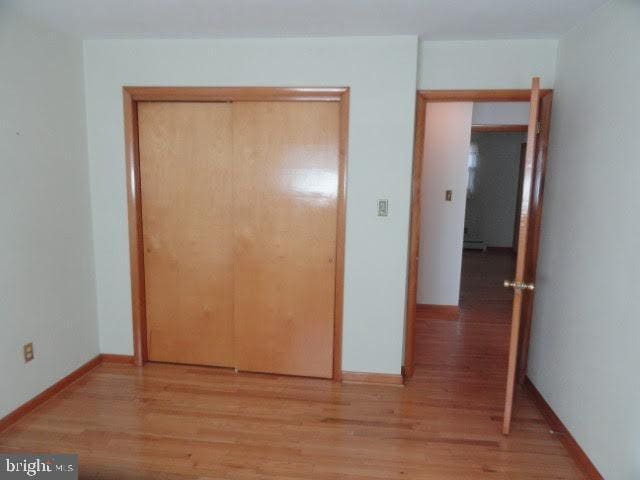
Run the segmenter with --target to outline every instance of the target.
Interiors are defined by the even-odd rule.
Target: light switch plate
[[[388,216],[388,200],[386,199],[379,199],[378,202],[378,216],[382,216],[384,217]]]
[[[31,341],[23,346],[23,352],[25,364],[26,363],[30,361],[34,359],[33,343]]]

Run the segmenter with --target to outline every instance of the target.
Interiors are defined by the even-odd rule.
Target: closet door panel
[[[331,102],[243,102],[233,104],[234,172],[234,207],[236,248],[235,313],[238,369],[245,370],[330,378],[332,374],[338,171],[339,163],[339,105]]]
[[[232,106],[226,103],[197,103],[145,102],[138,105],[140,159],[148,352],[150,360],[203,365],[234,366],[233,280],[234,276],[232,198]]]

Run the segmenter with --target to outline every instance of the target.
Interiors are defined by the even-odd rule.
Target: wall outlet
[[[388,200],[386,199],[379,199],[378,202],[378,216],[384,216],[384,217],[388,216]]]
[[[26,363],[34,359],[33,343],[29,342],[23,346],[24,361]]]

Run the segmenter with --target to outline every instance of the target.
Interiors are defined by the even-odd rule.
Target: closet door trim
[[[132,308],[132,319],[135,365],[142,366],[148,359],[147,344],[143,236],[138,127],[138,102],[244,102],[321,101],[338,102],[340,107],[338,188],[337,209],[334,329],[333,342],[333,380],[340,381],[342,373],[342,319],[343,311],[346,175],[349,110],[349,87],[316,88],[312,87],[132,87],[123,87],[125,152],[129,235]]]

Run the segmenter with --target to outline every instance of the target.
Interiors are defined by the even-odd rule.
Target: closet
[[[307,101],[177,102],[141,102],[137,104],[147,355],[151,361],[234,367],[240,370],[331,378],[332,374],[336,272],[340,139],[340,105],[336,102]]]

